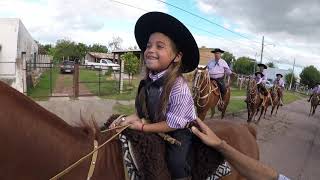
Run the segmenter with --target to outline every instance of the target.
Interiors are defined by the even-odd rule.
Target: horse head
[[[193,94],[193,95],[195,99],[199,97],[201,92],[202,92],[204,88],[208,85],[210,81],[209,72],[207,70],[207,66],[203,67],[197,67],[197,68],[194,73],[193,82],[192,90]]]
[[[250,97],[254,98],[257,94],[257,84],[256,80],[252,77],[250,77],[248,81],[247,93],[249,94],[246,94]]]

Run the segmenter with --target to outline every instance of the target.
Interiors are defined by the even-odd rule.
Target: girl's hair
[[[169,98],[172,88],[176,81],[178,77],[182,77],[181,68],[181,61],[175,62],[171,62],[167,69],[166,73],[160,98],[159,110],[156,115],[156,120],[161,120],[161,121],[166,119],[167,106],[169,101]],[[143,89],[141,89],[139,94],[137,94],[139,101],[141,102],[143,110],[146,115],[147,109],[147,108],[143,106],[146,106],[145,98]],[[180,52],[178,48],[174,42],[169,38],[173,52],[175,53],[175,55]],[[145,71],[146,73],[144,79],[147,79],[149,76],[150,70],[146,67],[145,66]]]

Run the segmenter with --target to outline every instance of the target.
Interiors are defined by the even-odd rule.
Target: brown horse
[[[101,144],[111,137],[112,133],[104,134],[95,133],[95,129],[88,126],[80,127],[73,127],[67,124],[62,119],[48,111],[24,95],[0,81],[0,141],[1,145],[0,152],[0,180],[42,180],[51,178],[82,157],[93,150],[94,138]],[[109,180],[125,180],[122,158],[119,154],[121,150],[118,141],[111,141],[108,145],[103,147],[99,151],[94,172],[91,179],[98,180],[108,179]],[[78,180],[87,179],[88,172],[91,161],[90,157],[63,177],[63,179]]]
[[[260,115],[257,121],[255,122],[257,123],[259,122],[263,113],[264,107],[260,105],[262,105],[263,100],[258,90],[256,81],[255,80],[253,77],[250,77],[250,78],[247,85],[247,95],[246,99],[248,115],[248,119],[247,122],[250,123],[251,121],[255,121],[255,117],[258,113],[261,107]]]
[[[193,86],[192,88],[193,94],[198,116],[201,120],[204,120],[206,116],[208,110],[211,109],[211,117],[212,119],[215,113],[215,108],[218,103],[218,110],[221,111],[221,119],[223,119],[230,99],[230,91],[229,84],[226,86],[228,86],[222,105],[222,101],[220,104],[221,95],[217,83],[214,81],[210,80],[209,71],[208,73],[207,67],[202,68],[198,67],[195,72],[193,80]]]
[[[275,113],[276,115],[280,106],[280,89],[278,85],[274,85],[269,91],[269,93],[271,97],[267,99],[266,104],[264,110],[264,119],[266,115],[266,111],[267,112],[269,106],[272,106],[271,112],[271,116],[272,116],[275,109],[276,107],[276,111]]]
[[[318,105],[319,105],[320,101],[320,95],[313,95],[310,101],[311,102],[311,106],[309,114],[309,116],[314,115]]]
[[[106,141],[115,132],[110,132],[106,134],[102,134],[95,128],[91,128],[87,125],[83,127],[73,127],[64,122],[62,119],[43,108],[27,97],[0,81],[0,142],[2,145],[0,149],[0,179],[3,180],[26,180],[49,179],[79,159],[93,150],[93,142],[96,138],[100,144]],[[242,125],[231,122],[221,121],[212,121],[207,124],[216,132],[219,137],[223,139],[229,144],[243,153],[255,159],[259,159],[259,151],[256,139],[256,132],[254,128],[249,125]],[[104,179],[113,180],[125,180],[122,154],[119,140],[113,140],[105,146],[100,149],[96,163],[95,170],[91,179],[96,180]],[[87,159],[74,169],[65,175],[62,179],[87,179],[87,175],[91,159]],[[225,180],[238,180],[243,179],[237,171],[233,169],[231,175],[224,177]]]

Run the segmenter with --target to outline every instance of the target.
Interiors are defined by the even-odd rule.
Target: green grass
[[[49,96],[51,95],[50,92],[50,69],[44,72],[43,72],[40,78],[39,82],[36,87],[32,88],[29,88],[27,91],[27,95],[33,99],[36,100],[48,100]],[[53,91],[57,77],[58,77],[59,69],[55,68],[53,68],[52,71],[52,91]]]
[[[134,113],[135,111],[135,106],[133,104],[129,105],[125,105],[118,103],[113,106],[113,111],[115,111],[115,113],[124,114],[125,114],[129,115]]]
[[[101,75],[99,80],[104,82],[100,83],[100,92],[101,98],[107,99],[128,100],[132,100],[135,98],[138,85],[139,81],[136,79],[133,80],[131,85],[130,85],[128,80],[124,80],[123,89],[123,93],[119,94],[119,84],[118,80],[115,80],[111,77],[114,75],[108,76],[110,75]],[[88,70],[84,69],[80,69],[79,78],[80,81],[94,82],[96,83],[84,83],[85,86],[94,94],[99,95],[99,83],[98,85],[99,77],[99,71]]]
[[[228,105],[227,109],[227,113],[229,112],[233,113],[238,112],[242,110],[246,109],[246,104],[243,99],[230,99],[229,105]]]
[[[288,104],[297,100],[303,99],[304,98],[308,96],[299,93],[288,91],[286,91],[285,90],[283,99],[285,104]]]
[[[233,87],[231,90],[231,96],[246,96],[246,92],[244,88],[241,90],[239,90],[239,88],[234,89]]]

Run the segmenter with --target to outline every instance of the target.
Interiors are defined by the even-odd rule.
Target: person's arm
[[[145,124],[143,127],[143,131],[145,132],[162,133],[170,132],[171,131],[176,130],[176,129],[169,127],[166,121],[161,121],[161,122],[149,124]]]
[[[278,173],[272,168],[265,165],[260,162],[245,155],[235,149],[222,140],[218,137],[214,133],[208,126],[204,124],[201,120],[197,119],[197,122],[202,130],[200,132],[196,127],[192,127],[192,132],[202,140],[206,144],[216,149],[223,154],[228,161],[239,173],[245,177],[250,180],[257,180],[255,179],[264,180],[278,180]]]

